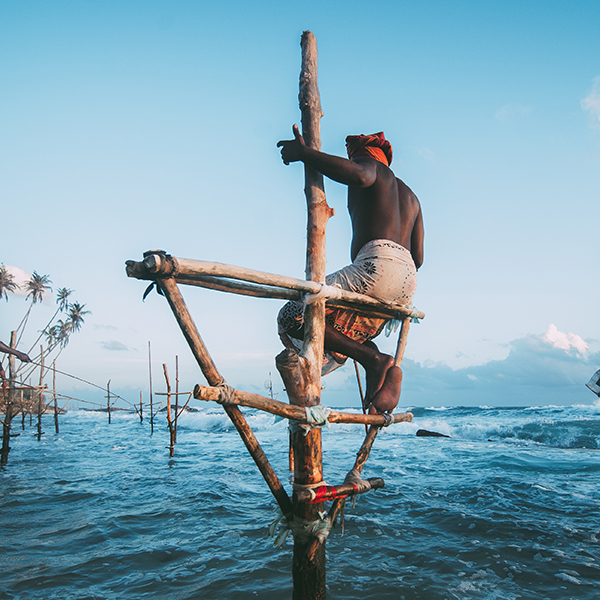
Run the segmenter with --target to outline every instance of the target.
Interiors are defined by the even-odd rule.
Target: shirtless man
[[[422,214],[419,201],[406,184],[396,177],[389,167],[392,157],[391,146],[382,133],[365,136],[348,136],[346,143],[349,159],[333,156],[307,147],[295,124],[293,130],[294,139],[278,142],[284,164],[300,161],[312,167],[329,178],[348,186],[348,208],[352,223],[351,265],[327,277],[327,284],[362,293],[382,300],[406,304],[410,303],[416,287],[416,270],[422,265],[424,235]],[[391,412],[398,404],[402,379],[402,370],[395,366],[393,357],[380,352],[371,339],[380,333],[386,321],[382,319],[367,319],[346,310],[327,309],[324,349],[339,361],[349,356],[359,362],[365,369],[367,378],[366,405],[371,413]],[[298,303],[288,303],[281,311],[278,319],[280,333],[300,340],[303,336],[301,314],[298,316]]]

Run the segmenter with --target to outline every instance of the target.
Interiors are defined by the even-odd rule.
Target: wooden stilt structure
[[[58,434],[59,432],[58,408],[57,402],[56,381],[56,374],[55,361],[54,359],[52,368],[53,372],[53,408],[55,429],[55,433]]]
[[[110,379],[107,383],[107,406],[108,424],[111,424],[111,406],[110,399],[111,401],[110,386],[111,381]]]
[[[174,409],[175,416],[173,426],[173,444],[175,444],[177,440],[177,428],[179,413],[179,404],[178,400],[179,396],[179,364],[178,357],[176,354],[175,361],[175,411]]]
[[[149,396],[150,418],[150,423],[151,433],[153,433],[154,422],[153,401],[152,373],[151,358],[151,345],[149,340],[148,345],[148,355],[149,377]]]
[[[20,391],[20,395],[21,417],[21,422],[23,432],[25,429],[25,421],[26,413],[28,412],[28,408],[25,407],[24,400],[24,394],[22,388]]]
[[[334,297],[329,297],[325,288],[325,228],[334,211],[326,203],[321,174],[305,165],[305,190],[308,208],[306,281],[229,265],[173,257],[160,250],[147,251],[142,262],[127,261],[127,276],[152,281],[166,300],[208,384],[195,386],[194,398],[220,403],[233,423],[269,487],[294,537],[293,574],[294,600],[320,600],[326,597],[325,541],[348,496],[355,496],[383,486],[383,479],[361,479],[361,473],[379,429],[383,426],[412,419],[412,414],[370,415],[332,411],[321,406],[321,371],[325,326],[325,304],[385,318],[401,320],[403,324],[396,353],[396,366],[402,361],[410,319],[424,319],[424,314],[409,306],[381,302],[370,297],[338,289]],[[276,357],[276,365],[282,377],[290,404],[231,388],[220,374],[199,333],[179,289],[180,284],[205,287],[211,289],[258,297],[303,300],[305,294],[320,294],[320,300],[305,305],[303,346],[299,353],[289,347]],[[293,463],[293,497],[288,496],[238,406],[248,406],[290,419],[291,440],[290,459]],[[345,481],[337,486],[329,486],[323,480],[320,426],[335,422],[365,424],[368,428],[367,436]],[[316,40],[309,31],[302,35],[302,67],[300,79],[300,103],[304,140],[311,148],[320,149],[320,119],[322,114],[317,83],[317,59]],[[334,500],[328,514],[322,517],[325,500]]]
[[[6,465],[8,461],[8,456],[10,451],[11,423],[13,414],[13,410],[15,383],[15,358],[12,354],[8,356],[9,370],[8,382],[6,382],[3,371],[2,374],[2,399],[5,404],[4,418],[2,422],[3,429],[2,444],[0,451],[0,465]],[[16,331],[11,332],[10,347],[15,349],[16,345]]]
[[[143,423],[143,394],[141,390],[140,393],[140,403],[139,408],[138,415],[140,419],[140,423]],[[137,406],[136,409],[137,411]]]
[[[44,355],[43,348],[44,347],[40,346],[40,369],[39,386],[37,406],[37,438],[39,442],[43,434],[42,427],[42,418],[44,402],[43,390],[42,385],[43,385],[44,367]]]
[[[163,371],[166,383],[167,391],[167,407],[166,412],[169,434],[170,439],[169,446],[169,456],[173,458],[174,454],[175,436],[174,421],[172,413],[171,396],[171,387],[170,380],[168,374],[167,365],[163,363]]]

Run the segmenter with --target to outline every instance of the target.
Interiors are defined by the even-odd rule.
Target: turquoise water
[[[200,599],[291,598],[291,542],[276,549],[266,534],[273,517],[274,503],[249,455],[219,406],[182,416],[174,459],[168,457],[166,428],[161,421],[153,433],[132,414],[117,413],[109,426],[104,413],[75,411],[61,417],[61,433],[55,436],[51,416],[44,417],[45,436],[38,442],[32,427],[14,439],[8,467],[1,471],[0,599]],[[415,421],[381,430],[363,475],[384,478],[387,487],[359,498],[355,508],[347,507],[344,536],[338,526],[328,539],[328,599],[590,599],[600,597],[600,406],[575,407],[413,409]],[[365,434],[361,426],[335,425],[323,434],[326,481],[341,483]],[[284,423],[273,424],[273,417],[251,411],[244,412],[283,482],[287,482],[287,432]],[[453,436],[449,439],[415,437],[417,428],[433,429]]]

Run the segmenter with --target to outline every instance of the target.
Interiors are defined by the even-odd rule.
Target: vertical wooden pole
[[[140,391],[140,404],[139,413],[140,423],[143,423],[143,404],[142,400],[143,398],[142,391]]]
[[[56,383],[56,376],[55,361],[54,359],[52,368],[53,370],[53,395],[54,413],[55,433],[57,434],[59,433],[58,410],[57,402]]]
[[[109,380],[107,384],[107,408],[108,420],[108,424],[111,424],[111,414],[110,397],[111,399],[110,390],[110,386],[111,380]]]
[[[174,428],[173,443],[176,443],[177,437],[177,425],[179,410],[178,398],[179,394],[179,377],[178,358],[177,354],[175,358],[176,372],[175,378],[176,385],[175,389],[176,393],[175,400],[175,407]]]
[[[150,403],[149,401],[150,407],[150,421],[151,433],[153,433],[154,418],[153,407],[153,399],[152,378],[151,355],[151,345],[149,340],[148,345],[148,352],[149,374],[149,393]]]
[[[8,457],[10,450],[10,431],[12,416],[12,407],[14,399],[15,377],[16,373],[15,364],[15,357],[11,353],[8,358],[9,366],[9,380],[7,386],[3,375],[2,387],[5,405],[5,412],[3,426],[2,446],[0,452],[0,465],[6,465],[8,461]],[[11,332],[10,347],[13,348],[16,346],[16,331]]]
[[[321,373],[325,325],[325,301],[321,300],[306,306],[304,318],[304,341],[301,353],[296,355],[287,349],[276,358],[277,367],[283,379],[290,403],[302,406],[320,405]],[[325,232],[327,221],[334,213],[326,202],[322,175],[305,164],[305,192],[308,209],[306,279],[324,283],[326,259],[325,252]],[[317,50],[316,39],[311,32],[305,31],[301,38],[302,58],[299,99],[302,116],[302,132],[306,145],[317,150],[321,150],[320,133],[320,121],[322,114],[317,79]],[[325,544],[320,544],[316,552],[310,557],[308,552],[312,545],[312,541],[296,536],[294,543],[293,568],[293,600],[320,600],[326,598],[326,579]],[[313,484],[322,481],[322,464],[321,431],[315,428],[306,435],[301,431],[292,432],[292,440],[295,483],[302,485]],[[299,504],[294,509],[295,517],[308,521],[316,521],[324,504]]]
[[[39,442],[41,440],[42,432],[42,415],[43,395],[42,388],[44,372],[44,357],[43,346],[40,346],[41,357],[40,360],[40,372],[38,393],[37,428],[37,438]]]
[[[171,402],[171,388],[170,381],[168,376],[167,365],[163,363],[163,368],[164,376],[166,381],[167,393],[167,411],[166,415],[168,423],[168,428],[170,437],[169,450],[169,456],[172,457],[174,456],[174,431]]]
[[[24,392],[22,388],[20,391],[20,402],[22,421],[22,429],[24,432],[25,428],[25,421],[26,413],[25,409]]]

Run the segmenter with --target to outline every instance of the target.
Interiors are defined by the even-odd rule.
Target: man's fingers
[[[301,140],[302,138],[301,134],[300,134],[298,126],[295,123],[292,128],[293,134],[296,140]]]

